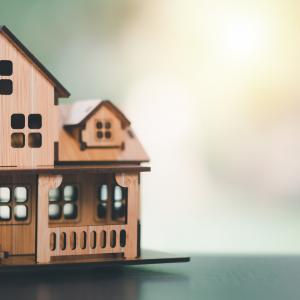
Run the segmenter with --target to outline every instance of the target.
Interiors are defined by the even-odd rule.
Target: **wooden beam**
[[[128,188],[127,211],[127,222],[126,241],[126,245],[124,255],[125,259],[132,259],[138,257],[138,223],[140,211],[140,196],[139,177],[139,173],[121,173],[115,175],[116,181],[120,186]]]
[[[49,236],[50,232],[48,223],[48,195],[49,189],[58,188],[62,182],[62,175],[39,175],[38,180],[38,190],[37,213],[37,246],[36,257],[37,263],[46,263],[50,262],[50,245]]]

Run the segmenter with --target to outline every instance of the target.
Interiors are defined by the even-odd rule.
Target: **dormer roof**
[[[18,39],[6,26],[0,25],[0,33],[2,33],[19,51],[23,53],[26,58],[39,69],[44,76],[51,82],[55,89],[56,95],[59,98],[66,98],[70,96],[70,94],[66,88],[50,73],[34,55],[25,47],[23,43],[18,40]]]
[[[130,126],[130,122],[122,112],[111,102],[108,100],[95,99],[91,100],[78,101],[72,104],[63,105],[59,106],[63,116],[63,120],[64,120],[63,124],[66,129],[77,127],[81,127],[91,116],[103,106],[105,106],[115,114],[120,120],[123,128]]]
[[[64,164],[75,163],[79,164],[84,163],[106,163],[110,162],[127,163],[136,163],[149,162],[149,157],[131,127],[130,122],[120,110],[111,102],[107,100],[95,99],[93,100],[84,100],[78,101],[72,104],[63,104],[59,106],[62,116],[62,128],[59,135],[59,140],[56,161],[57,164]],[[88,123],[97,113],[103,106],[113,114],[120,122],[121,126],[118,130],[122,131],[123,140],[122,147],[87,147],[81,150],[80,143],[82,138],[81,131],[85,129]]]

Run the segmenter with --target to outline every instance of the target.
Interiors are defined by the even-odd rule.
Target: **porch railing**
[[[49,238],[50,256],[60,256],[79,255],[94,254],[117,253],[125,253],[127,232],[127,225],[106,225],[102,226],[97,226],[66,227],[59,227],[49,228]]]

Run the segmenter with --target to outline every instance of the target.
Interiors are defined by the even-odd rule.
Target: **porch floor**
[[[179,262],[188,262],[191,258],[182,256],[175,256],[171,254],[164,253],[156,251],[142,250],[140,258],[132,259],[125,259],[120,256],[113,255],[98,257],[100,256],[88,256],[80,257],[80,256],[56,259],[47,264],[37,264],[35,261],[35,255],[11,256],[5,259],[0,260],[0,272],[5,271],[47,270],[54,269],[89,268],[110,267],[116,266],[129,265],[170,263]]]

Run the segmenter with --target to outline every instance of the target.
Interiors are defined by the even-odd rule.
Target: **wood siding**
[[[0,60],[11,60],[13,64],[13,72],[12,76],[1,76],[2,79],[11,79],[13,82],[13,91],[12,95],[0,95],[0,117],[1,121],[0,134],[0,166],[32,166],[53,165],[54,161],[54,142],[58,140],[59,123],[57,106],[54,105],[54,87],[30,61],[2,34],[0,34]],[[11,114],[25,114],[25,129],[11,129]],[[37,132],[42,134],[42,146],[39,148],[30,148],[28,145],[28,134],[31,132]],[[18,132],[25,134],[25,146],[22,148],[13,148],[11,145],[11,133]],[[28,124],[28,114],[40,114],[42,117],[42,129],[29,129]]]

